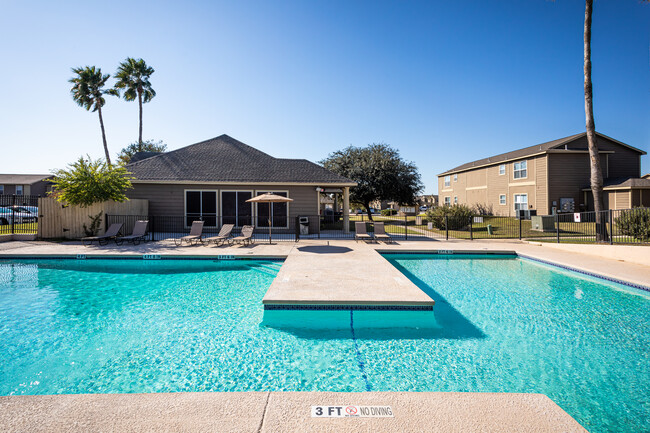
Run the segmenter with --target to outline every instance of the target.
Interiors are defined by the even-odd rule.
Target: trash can
[[[307,217],[299,217],[300,233],[300,235],[308,235],[309,233],[309,218]]]
[[[488,235],[493,235],[492,225],[491,224],[487,224],[487,229]]]

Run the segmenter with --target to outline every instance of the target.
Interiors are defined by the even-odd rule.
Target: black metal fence
[[[377,222],[383,222],[385,232],[395,240],[460,239],[520,239],[550,242],[584,243],[605,242],[612,244],[650,244],[650,208],[634,208],[634,209],[603,211],[598,215],[594,212],[586,212],[533,217],[529,220],[511,217],[476,215],[466,218],[456,218],[449,216],[429,221],[426,216],[393,216],[373,215],[371,220],[367,214],[349,214],[347,229],[342,215],[310,215],[295,217],[274,217],[270,231],[267,217],[241,217],[213,215],[196,219],[205,221],[203,233],[206,237],[217,235],[222,224],[232,223],[236,225],[232,235],[237,237],[243,225],[252,223],[255,227],[253,238],[256,242],[269,241],[269,233],[273,241],[297,241],[307,239],[353,239],[356,230],[355,223],[364,223],[368,233],[373,234]],[[105,226],[118,222],[123,223],[122,234],[130,234],[136,220],[149,220],[148,235],[150,240],[176,239],[189,233],[192,220],[184,216],[138,216],[106,215]]]
[[[38,200],[39,196],[31,195],[0,195],[0,234],[34,234],[37,232],[38,216]]]

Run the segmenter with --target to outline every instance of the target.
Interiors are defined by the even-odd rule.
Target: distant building
[[[429,208],[436,207],[439,205],[438,200],[438,195],[432,194],[428,195],[421,195],[416,197],[417,202],[418,206],[426,206]]]
[[[481,204],[492,207],[496,215],[514,216],[518,210],[531,210],[542,216],[556,212],[572,212],[593,210],[593,198],[590,191],[590,164],[586,133],[582,133],[467,163],[438,175],[441,205],[462,204],[471,206]],[[597,132],[605,194],[605,206],[611,209],[623,209],[635,206],[650,206],[650,180],[641,178],[641,158],[646,152],[601,134]]]
[[[47,180],[53,178],[53,175],[49,174],[0,174],[0,195],[36,195],[45,196],[48,192],[52,190],[52,184]]]

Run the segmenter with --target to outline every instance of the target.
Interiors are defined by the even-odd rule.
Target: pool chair
[[[252,235],[253,235],[254,227],[251,225],[244,225],[241,230],[241,235],[230,239],[228,244],[232,245],[236,243],[244,245],[248,244],[249,246],[253,242]]]
[[[173,240],[177,246],[181,246],[185,241],[188,245],[197,244],[202,241],[202,233],[204,221],[193,221],[192,224],[189,235]]]
[[[122,245],[124,241],[137,245],[142,241],[144,242],[146,239],[146,231],[148,223],[148,220],[141,220],[135,222],[132,234],[128,236],[118,237],[114,238],[117,245]]]
[[[217,236],[211,237],[204,239],[204,242],[209,245],[210,242],[214,242],[214,244],[218,246],[222,245],[230,238],[232,230],[233,230],[234,224],[224,224],[221,228],[220,232]]]
[[[104,235],[98,236],[85,237],[81,238],[82,244],[85,246],[91,246],[92,242],[97,241],[99,245],[108,245],[109,241],[115,239],[119,234],[123,224],[121,223],[112,223],[106,231]]]
[[[372,241],[374,239],[373,236],[367,233],[366,224],[365,222],[355,222],[355,241],[362,240],[368,240]]]
[[[385,231],[385,229],[384,222],[375,222],[374,225],[374,238],[377,240],[383,240],[388,243],[392,243],[393,241],[392,237],[388,234]]]

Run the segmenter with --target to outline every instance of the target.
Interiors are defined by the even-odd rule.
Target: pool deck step
[[[584,428],[549,398],[540,394],[492,393],[390,392],[351,393],[323,392],[216,392],[210,393],[105,394],[27,396],[0,397],[0,431],[25,432],[158,432],[369,432],[527,432],[587,432]],[[320,418],[312,417],[312,406],[336,406],[344,409],[347,405],[366,406],[390,406],[393,417],[372,418],[368,417]]]
[[[434,301],[399,271],[389,264],[373,247],[362,242],[356,243],[342,241],[332,242],[328,245],[298,245],[290,251],[277,276],[263,298],[263,305],[328,305],[430,307],[434,305]]]

